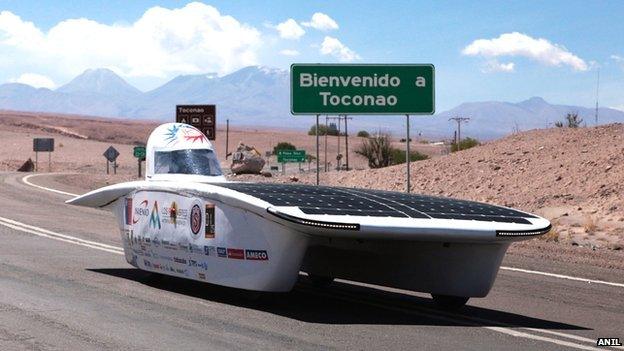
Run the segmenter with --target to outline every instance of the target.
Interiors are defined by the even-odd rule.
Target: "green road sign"
[[[144,146],[135,146],[133,150],[133,154],[135,158],[141,159],[145,159],[146,155],[146,150]]]
[[[433,65],[429,64],[292,64],[291,69],[291,114],[433,114],[435,110],[435,70]]]
[[[278,156],[277,158],[279,163],[300,163],[305,162],[306,159],[306,155],[305,150],[278,150]]]

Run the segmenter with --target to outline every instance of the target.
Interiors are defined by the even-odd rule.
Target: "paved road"
[[[426,295],[341,281],[326,289],[314,288],[304,275],[291,293],[262,295],[257,301],[241,291],[170,277],[157,279],[128,265],[116,249],[121,243],[110,213],[99,210],[69,206],[62,203],[68,196],[52,193],[23,184],[20,175],[7,173],[0,176],[0,350],[89,350],[118,349],[128,350],[311,349],[358,349],[375,350],[414,349],[525,350],[596,349],[596,337],[618,337],[624,341],[624,287],[593,284],[519,272],[501,271],[492,292],[485,299],[473,299],[460,313],[449,313],[436,310]],[[622,281],[624,277],[613,277],[606,271],[593,274],[605,280]],[[515,266],[522,268],[522,258],[509,257]],[[579,268],[570,266],[570,272],[578,272]]]

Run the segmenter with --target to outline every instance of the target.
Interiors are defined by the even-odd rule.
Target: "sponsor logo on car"
[[[205,280],[206,279],[206,275],[204,273],[198,272],[197,274],[199,279]]]
[[[152,265],[150,261],[145,259],[143,261],[145,267],[152,267]]]
[[[227,257],[231,259],[244,259],[244,251],[243,249],[239,249],[227,248]]]
[[[217,253],[218,257],[227,257],[227,249],[223,247],[217,247]]]
[[[203,251],[201,246],[193,244],[189,244],[188,247],[189,252],[192,253],[200,253],[200,255]]]
[[[204,246],[204,255],[211,256],[216,256],[216,250],[214,246]]]
[[[154,205],[151,212],[149,226],[155,228],[161,229],[160,215],[158,211],[158,202],[154,200]]]
[[[148,200],[143,200],[139,205],[139,206],[134,208],[134,213],[132,221],[132,224],[136,224],[142,217],[148,217],[149,215],[148,204]]]
[[[173,261],[176,263],[185,264],[186,266],[187,262],[187,259],[177,257],[173,257]]]
[[[126,225],[130,225],[132,224],[133,200],[132,198],[126,198],[125,215],[125,223]]]
[[[213,204],[206,204],[205,207],[205,238],[207,239],[211,239],[215,238],[215,205]]]
[[[268,255],[266,250],[252,250],[249,249],[245,250],[245,258],[248,260],[257,260],[264,261],[269,260]]]
[[[190,214],[190,223],[191,231],[194,237],[196,237],[200,231],[202,222],[201,215],[201,209],[199,205],[195,204],[194,204],[191,209]]]

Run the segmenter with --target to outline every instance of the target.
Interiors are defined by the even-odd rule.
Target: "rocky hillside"
[[[624,129],[624,124],[612,124],[605,126],[575,129],[555,128],[529,131],[509,136],[474,148],[449,155],[414,163],[411,168],[412,192],[481,201],[514,207],[543,215],[553,222],[554,230],[548,238],[578,245],[618,249],[624,246]],[[405,191],[406,166],[400,165],[381,169],[323,174],[321,180],[323,184]],[[300,177],[299,182],[314,183],[314,174]],[[288,182],[289,178],[279,178],[274,180]]]

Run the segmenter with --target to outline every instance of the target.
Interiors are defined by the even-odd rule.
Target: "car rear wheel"
[[[456,310],[462,307],[466,304],[469,299],[469,297],[456,296],[444,295],[435,294],[431,294],[435,304],[441,309],[450,310]]]

